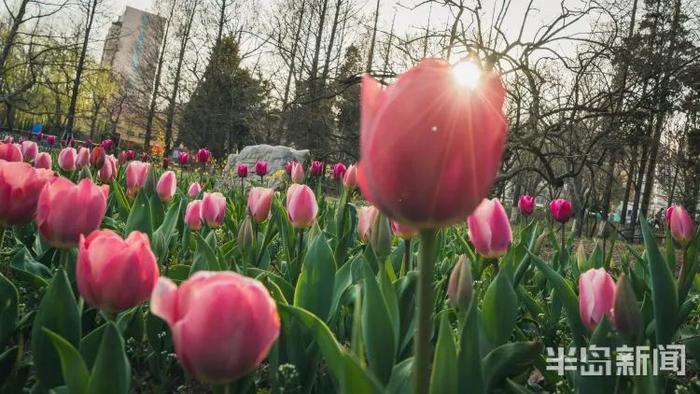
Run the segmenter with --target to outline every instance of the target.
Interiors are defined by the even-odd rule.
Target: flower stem
[[[564,254],[565,250],[565,224],[563,221],[561,224],[561,239],[560,260],[560,266],[564,265],[565,258]]]
[[[6,229],[5,227],[0,225],[0,249],[1,251],[4,243],[4,240]]]
[[[406,239],[404,242],[404,253],[403,264],[401,270],[400,276],[405,276],[410,269],[411,253],[411,243],[410,239]]]
[[[416,307],[417,326],[414,338],[413,387],[413,394],[425,394],[429,392],[430,374],[432,325],[433,297],[433,289],[432,284],[436,241],[436,230],[422,230],[420,234],[421,246],[419,257],[417,299]]]

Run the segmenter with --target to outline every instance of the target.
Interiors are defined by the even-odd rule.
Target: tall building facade
[[[103,66],[109,67],[121,86],[121,94],[124,99],[118,119],[116,130],[122,140],[135,144],[143,144],[145,135],[145,117],[152,93],[165,22],[165,18],[155,14],[127,6],[123,14],[110,26],[105,42],[101,62]]]

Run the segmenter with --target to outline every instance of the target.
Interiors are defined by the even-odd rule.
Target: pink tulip
[[[188,196],[191,198],[195,198],[199,195],[202,190],[202,189],[201,185],[197,182],[192,182],[194,183],[191,183],[188,189]]]
[[[38,145],[33,141],[23,141],[21,144],[21,149],[24,160],[30,162],[34,161],[36,157],[39,152]]]
[[[52,169],[52,158],[50,154],[46,152],[39,152],[34,160],[34,164],[35,168]]]
[[[505,254],[512,241],[512,233],[508,217],[503,207],[498,199],[485,199],[468,218],[468,235],[476,250],[480,254],[488,258],[496,258]]]
[[[117,161],[113,155],[106,155],[105,158],[104,163],[98,172],[98,176],[103,183],[108,183],[112,181],[116,177],[117,173]]]
[[[695,233],[695,226],[691,217],[684,207],[679,205],[668,207],[667,212],[670,211],[667,220],[672,236],[677,243],[683,246],[687,245],[693,240]]]
[[[354,165],[350,165],[347,169],[344,175],[343,179],[343,183],[346,188],[350,190],[354,189],[357,185],[357,167]]]
[[[610,322],[614,324],[613,313],[613,309],[615,298],[616,285],[613,279],[602,267],[598,269],[590,269],[584,273],[579,278],[579,310],[582,323],[590,330],[594,330],[605,315]]]
[[[419,233],[417,229],[409,225],[404,224],[391,220],[391,226],[392,232],[398,237],[405,240],[409,240]]]
[[[293,184],[287,189],[286,204],[288,215],[288,219],[294,228],[308,228],[314,223],[318,210],[318,206],[313,190],[306,185]]]
[[[461,255],[453,268],[448,281],[447,295],[450,302],[455,308],[466,309],[469,305],[473,297],[473,279],[471,273],[470,263],[465,255]]]
[[[53,146],[56,142],[57,137],[54,135],[47,135],[46,138],[47,143],[51,146]]]
[[[248,168],[246,165],[242,164],[237,167],[237,176],[240,178],[246,178],[248,175]]]
[[[59,152],[58,159],[58,164],[61,169],[69,172],[73,171],[77,169],[77,153],[75,149],[71,147],[66,147]]]
[[[357,211],[358,222],[357,225],[358,236],[360,240],[364,243],[369,242],[369,235],[371,227],[375,220],[379,212],[377,208],[373,206],[366,206],[364,207],[360,207]]]
[[[0,227],[4,227],[18,225],[23,225],[29,223],[33,220],[37,207],[39,196],[46,183],[52,179],[53,175],[53,171],[44,169],[38,169],[32,168],[29,164],[22,162],[12,162],[0,160]]]
[[[519,210],[522,215],[527,216],[531,215],[534,211],[535,205],[535,200],[533,196],[527,195],[520,195],[518,202],[518,206]]]
[[[476,208],[486,196],[494,181],[505,145],[507,124],[502,110],[505,94],[499,75],[494,72],[484,72],[478,85],[470,88],[458,83],[454,69],[444,60],[426,59],[400,76],[396,82],[386,88],[369,76],[363,76],[361,88],[361,117],[360,156],[358,183],[364,196],[390,218],[409,224],[419,229],[437,228],[462,220]]]
[[[333,179],[337,181],[342,179],[347,169],[345,165],[344,164],[339,162],[333,165],[331,175]]]
[[[127,162],[127,155],[126,151],[121,151],[118,156],[118,161],[119,165],[121,165]]]
[[[304,172],[303,168],[301,164],[297,162],[293,162],[292,164],[291,175],[290,175],[292,183],[303,183],[304,179]]]
[[[113,147],[114,141],[111,139],[106,139],[101,141],[100,145],[105,151],[109,151]]]
[[[109,185],[97,186],[90,179],[84,178],[76,185],[66,178],[58,177],[45,185],[39,197],[36,218],[39,231],[45,240],[51,245],[58,248],[71,248],[77,246],[81,234],[89,234],[94,230],[98,229],[105,215],[109,190]]]
[[[137,231],[131,232],[127,239],[123,239],[111,230],[96,230],[88,236],[80,235],[79,248],[76,266],[76,280],[79,293],[90,304],[102,310],[110,312],[119,312],[141,304],[149,298],[158,281],[159,271],[155,256],[151,250],[148,235]]]
[[[185,214],[184,221],[191,230],[195,231],[201,229],[202,225],[202,200],[195,200],[188,203]]]
[[[156,191],[161,200],[162,201],[166,202],[170,201],[173,197],[176,191],[177,185],[176,176],[173,171],[165,171],[161,176],[156,186]]]
[[[201,164],[205,164],[209,161],[211,157],[211,153],[208,149],[204,148],[200,148],[197,152],[196,154],[196,158],[197,162]]]
[[[11,162],[19,162],[23,161],[23,157],[21,148],[17,145],[12,143],[2,143],[0,146],[0,160],[3,160]]]
[[[288,161],[285,166],[285,170],[287,174],[287,175],[291,177],[291,171],[292,173],[293,164],[297,161]]]
[[[199,271],[182,283],[179,288],[169,278],[161,277],[151,297],[151,312],[166,321],[170,327],[176,354],[180,363],[189,374],[201,382],[212,384],[227,384],[254,371],[266,357],[279,335],[280,321],[275,304],[267,290],[259,281],[231,272],[213,272]]]
[[[188,164],[189,158],[189,156],[187,152],[178,152],[178,162],[180,165],[184,165]]]
[[[265,160],[260,160],[255,163],[255,174],[261,177],[267,174],[268,168],[268,164]]]
[[[552,216],[556,221],[561,223],[565,223],[571,218],[572,214],[572,205],[570,201],[565,199],[555,199],[550,202],[550,211]]]
[[[150,165],[151,164],[139,161],[130,161],[127,167],[126,176],[127,193],[131,198],[135,197],[145,184],[150,169]]]
[[[219,227],[224,222],[226,207],[226,199],[223,194],[218,192],[210,193],[205,192],[202,201],[202,218],[210,227],[215,228]]]
[[[252,187],[248,193],[247,208],[254,221],[260,223],[264,221],[269,217],[274,196],[274,190],[270,188],[256,187]]]
[[[323,163],[319,161],[312,161],[310,168],[310,175],[313,177],[318,177],[322,175],[324,167]]]
[[[76,166],[78,169],[82,169],[90,163],[90,151],[88,148],[82,147],[80,147],[77,154]]]

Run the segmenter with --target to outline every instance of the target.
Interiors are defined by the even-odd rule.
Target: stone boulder
[[[286,163],[290,161],[296,161],[300,163],[305,167],[309,164],[311,155],[308,149],[298,150],[285,146],[275,146],[263,144],[244,147],[238,154],[229,154],[224,174],[232,174],[235,176],[238,166],[244,164],[248,166],[249,174],[254,176],[255,163],[259,160],[265,160],[268,164],[268,175],[273,174],[281,169],[285,169]]]

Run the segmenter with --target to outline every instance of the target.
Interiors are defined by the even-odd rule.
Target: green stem
[[[413,394],[425,394],[429,393],[430,376],[432,324],[433,300],[433,289],[432,284],[436,242],[436,230],[422,230],[420,234],[421,246],[419,257],[417,298],[416,307],[417,325],[414,339]]]
[[[565,253],[565,224],[563,221],[561,224],[561,239],[560,260],[560,266],[564,267],[563,266],[565,261],[564,251]]]
[[[404,239],[404,256],[400,276],[405,276],[410,269],[411,253],[411,241],[410,239],[406,239],[405,241]]]
[[[5,227],[0,225],[0,249],[1,251],[4,244],[4,241],[6,229]]]

